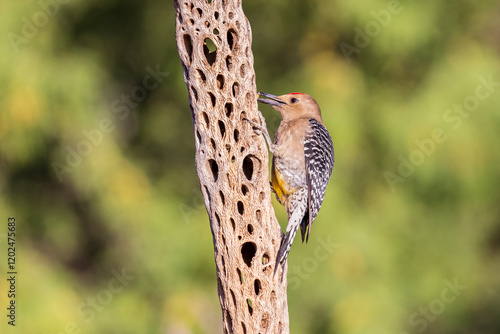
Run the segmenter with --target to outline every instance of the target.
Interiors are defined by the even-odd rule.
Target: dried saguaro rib
[[[286,277],[282,282],[279,275],[273,276],[274,261],[281,239],[282,233],[271,206],[269,181],[267,148],[262,137],[256,134],[248,122],[243,122],[244,117],[258,121],[256,88],[251,47],[251,30],[239,0],[175,0],[176,18],[176,37],[178,50],[183,66],[184,79],[188,89],[196,143],[196,166],[213,236],[219,298],[222,310],[224,333],[289,333],[286,287]]]

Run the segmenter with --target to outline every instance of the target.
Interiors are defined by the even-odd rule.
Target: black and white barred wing
[[[308,215],[305,216],[301,224],[301,232],[303,241],[308,225],[307,238],[308,239],[312,223],[316,217],[319,211],[323,201],[327,185],[331,175],[334,164],[334,150],[331,136],[325,127],[314,119],[309,119],[311,127],[311,132],[306,136],[304,144],[305,154],[306,174],[308,190]]]

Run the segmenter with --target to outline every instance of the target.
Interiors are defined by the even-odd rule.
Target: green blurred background
[[[380,0],[340,1],[244,1],[243,7],[252,26],[256,76],[259,90],[276,94],[298,91],[312,94],[322,107],[324,121],[333,136],[337,163],[308,245],[294,244],[289,260],[289,305],[291,333],[388,334],[500,333],[500,2],[491,0],[415,1],[388,2]],[[2,333],[221,333],[221,315],[216,289],[212,239],[194,167],[194,143],[187,94],[176,49],[173,2],[169,1],[61,0],[0,1],[0,185],[0,297]],[[8,216],[17,217],[18,290],[16,327],[7,326],[6,236]],[[262,107],[272,133],[279,123],[278,115],[266,107]],[[285,210],[274,202],[280,223],[286,224]]]

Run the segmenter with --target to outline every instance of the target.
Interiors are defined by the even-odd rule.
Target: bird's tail
[[[301,189],[293,194],[293,198],[290,198],[291,202],[290,208],[292,208],[291,213],[289,216],[286,234],[283,238],[276,258],[276,262],[275,266],[274,273],[275,274],[280,264],[285,264],[294,239],[304,216],[307,210],[307,202],[303,197],[307,194],[306,190]]]
[[[276,263],[274,273],[275,274],[280,264],[284,265],[286,261],[292,245],[294,239],[300,225],[301,224],[295,224],[286,234],[283,238],[276,258]]]

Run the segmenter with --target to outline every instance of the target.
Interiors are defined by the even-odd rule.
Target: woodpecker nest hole
[[[251,47],[251,29],[241,7],[241,1],[216,0],[190,1],[176,0],[176,36],[178,52],[182,62],[184,77],[189,93],[189,105],[193,120],[196,150],[196,167],[210,222],[214,245],[219,299],[222,309],[224,333],[289,333],[286,291],[286,277],[282,282],[279,275],[273,276],[275,255],[281,239],[281,230],[271,207],[267,148],[262,137],[254,132],[251,125],[242,120],[248,118],[258,122],[256,86]]]

